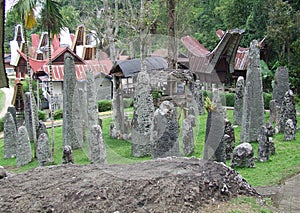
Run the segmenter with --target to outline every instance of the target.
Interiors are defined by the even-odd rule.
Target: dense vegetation
[[[210,50],[214,48],[218,41],[215,31],[219,29],[226,30],[236,28],[245,29],[245,33],[241,42],[241,46],[248,47],[251,40],[256,39],[261,40],[266,37],[265,53],[262,58],[265,60],[266,65],[264,69],[265,91],[269,90],[274,72],[279,65],[285,66],[289,67],[291,87],[298,95],[300,92],[300,54],[300,37],[298,36],[300,31],[300,2],[296,0],[282,1],[284,0],[217,0],[213,1],[201,0],[183,0],[179,1],[175,0],[177,4],[176,10],[177,14],[177,37],[179,38],[185,35],[191,35],[198,39],[202,44]],[[104,48],[107,43],[107,25],[105,25],[105,18],[107,14],[113,14],[113,22],[118,22],[118,27],[113,28],[118,31],[116,38],[116,43],[119,48],[123,48],[121,44],[126,44],[126,39],[138,35],[142,21],[150,26],[150,33],[154,34],[167,35],[168,31],[167,26],[168,19],[166,1],[161,0],[155,1],[146,1],[146,5],[145,10],[150,11],[151,17],[148,15],[142,20],[139,19],[140,8],[141,2],[136,0],[117,1],[109,0],[108,3],[112,11],[108,13],[104,9],[104,1],[70,0],[72,1],[60,0],[61,6],[61,12],[70,31],[74,33],[78,24],[84,24],[89,31],[93,31],[100,39],[99,48]],[[14,24],[18,23],[17,14],[12,11],[7,16],[6,23],[5,46],[6,52],[9,52],[9,41],[13,39]],[[41,24],[38,20],[38,26],[31,32],[41,33]],[[118,8],[114,3],[118,1]],[[118,11],[114,11],[117,7]]]

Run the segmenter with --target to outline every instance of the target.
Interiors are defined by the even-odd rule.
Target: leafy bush
[[[39,110],[38,113],[38,119],[44,121],[46,121],[47,117],[47,115],[45,111],[43,111]]]
[[[1,133],[4,129],[4,117],[0,118],[0,131]]]
[[[226,106],[233,107],[234,107],[235,101],[235,93],[225,93],[226,102]]]
[[[272,99],[272,94],[268,93],[263,93],[264,104],[264,108],[266,109],[270,109],[270,105],[269,104]]]
[[[133,107],[133,99],[131,98],[125,98],[123,99],[124,107],[124,108],[128,108]]]
[[[98,112],[101,112],[108,111],[112,110],[112,101],[110,100],[100,100],[98,103]]]
[[[63,118],[63,110],[61,109],[54,111],[53,116],[54,120],[58,120]]]

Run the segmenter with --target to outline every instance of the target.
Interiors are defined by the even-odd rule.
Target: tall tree
[[[36,120],[37,112],[36,105],[35,107],[33,103],[34,96],[32,86],[33,71],[30,66],[29,61],[29,52],[28,47],[27,30],[33,29],[37,24],[35,16],[34,10],[36,7],[36,0],[19,0],[19,1],[14,7],[15,9],[18,13],[23,24],[24,28],[25,49],[26,59],[26,69],[29,76],[28,80],[29,90],[31,98],[30,99],[30,103],[32,108],[31,111],[33,136],[34,146],[34,155],[36,158],[37,143]]]
[[[52,142],[52,151],[51,149],[52,155],[52,160],[54,160],[54,122],[53,113],[54,109],[53,94],[53,87],[52,66],[51,42],[51,39],[53,39],[55,34],[59,34],[60,30],[60,29],[64,27],[64,23],[63,18],[60,12],[60,4],[54,0],[45,0],[41,13],[42,20],[42,27],[47,30],[48,36],[48,54],[49,64],[50,96],[50,106],[51,104],[50,111],[51,126],[52,132],[51,136]]]
[[[167,0],[166,3],[167,3],[168,23],[168,62],[169,68],[174,69],[176,68],[177,60],[177,36],[177,20],[176,5],[176,1],[178,0]]]
[[[0,21],[1,25],[0,30],[1,31],[0,36],[0,73],[0,88],[6,87],[10,86],[8,84],[8,79],[5,71],[4,60],[4,44],[5,32],[4,28],[5,18],[5,0],[0,0],[1,9],[0,12]]]

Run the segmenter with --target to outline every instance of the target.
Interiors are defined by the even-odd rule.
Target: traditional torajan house
[[[201,44],[195,39],[189,36],[184,36],[181,40],[183,44],[189,53],[189,67],[190,71],[194,73],[201,82],[216,83],[225,83],[228,76],[228,74],[234,74],[235,68],[236,55],[242,35],[244,30],[235,29],[233,30],[229,30],[225,32],[220,41],[213,51],[209,51]]]

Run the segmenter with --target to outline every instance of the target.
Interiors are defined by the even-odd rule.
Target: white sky
[[[5,0],[6,4],[5,7],[6,5],[5,9],[5,13],[6,13],[10,10],[12,6],[18,2],[18,0]]]

